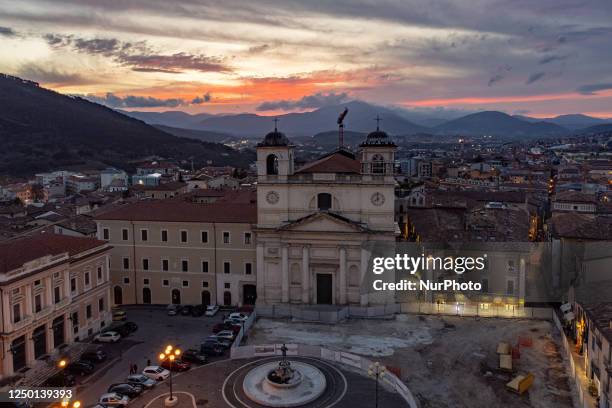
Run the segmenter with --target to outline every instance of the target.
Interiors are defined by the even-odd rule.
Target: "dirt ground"
[[[249,337],[249,344],[277,343],[281,342],[317,345],[367,356],[400,370],[402,378],[420,402],[422,408],[491,408],[496,407],[573,408],[572,392],[564,361],[560,355],[559,337],[554,332],[551,322],[534,320],[508,319],[483,319],[437,316],[397,315],[396,320],[350,320],[336,325],[296,322],[285,320],[259,319]],[[522,397],[505,389],[505,384],[511,380],[513,374],[498,370],[497,343],[503,341],[517,345],[519,336],[532,339],[532,347],[520,347],[520,358],[515,361],[515,373],[532,372],[535,377],[534,385]]]

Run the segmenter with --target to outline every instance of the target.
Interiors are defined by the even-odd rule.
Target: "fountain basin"
[[[291,361],[291,367],[294,371],[294,380],[287,384],[281,384],[270,381],[268,378],[269,373],[278,367],[278,361],[274,361],[253,368],[245,377],[243,383],[243,390],[247,397],[253,401],[259,404],[270,407],[298,407],[309,403],[320,397],[324,392],[326,388],[326,380],[324,375],[318,368],[306,363],[295,361]]]

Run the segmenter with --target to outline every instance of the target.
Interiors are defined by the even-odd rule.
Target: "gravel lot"
[[[249,344],[276,343],[280,342],[319,345],[375,358],[385,364],[400,369],[402,378],[420,401],[422,408],[483,408],[498,407],[569,408],[573,406],[573,396],[563,359],[559,353],[559,338],[554,333],[552,323],[547,321],[512,319],[481,319],[454,317],[399,315],[395,320],[351,320],[337,325],[328,325],[265,319],[259,319],[249,337]],[[512,374],[498,371],[497,343],[503,341],[516,344],[519,336],[529,337],[533,343],[532,347],[520,349],[520,359],[514,363],[517,373],[532,372],[536,378],[528,393],[520,396],[506,390],[505,385],[512,378]]]

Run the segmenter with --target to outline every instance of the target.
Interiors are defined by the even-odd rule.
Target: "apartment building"
[[[74,342],[94,334],[111,321],[109,296],[110,292],[108,267],[109,263],[110,247],[108,243],[96,239],[52,234],[42,234],[0,243],[0,303],[1,321],[0,378],[5,378],[48,363],[43,360],[50,355],[57,354]]]
[[[231,202],[221,200],[214,203],[204,204],[178,200],[146,200],[123,206],[100,215],[96,218],[98,238],[109,242],[113,247],[111,257],[111,272],[113,300],[114,304],[210,304],[233,305],[254,304],[256,296],[255,262],[256,258],[255,236],[251,229],[257,218],[256,203],[233,198]]]

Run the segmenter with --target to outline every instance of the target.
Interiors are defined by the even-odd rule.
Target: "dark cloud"
[[[18,70],[18,75],[24,78],[37,82],[45,84],[66,85],[80,85],[95,82],[79,74],[64,71],[56,68],[48,67],[43,67],[33,64],[27,64],[22,66]]]
[[[502,74],[496,74],[490,78],[488,82],[488,86],[492,86],[495,83],[501,81],[504,77],[504,75]]]
[[[127,95],[122,97],[111,93],[107,93],[103,96],[89,95],[79,95],[88,100],[113,108],[133,108],[174,107],[185,106],[191,104],[198,104],[203,102],[194,102],[197,98],[190,101],[178,98],[172,98],[164,99],[147,96],[143,96]]]
[[[209,91],[202,96],[200,97],[201,96],[196,97],[191,100],[191,104],[201,104],[207,102],[209,102],[213,99]]]
[[[151,97],[146,97],[130,95],[123,97],[117,96],[112,93],[108,93],[104,96],[100,97],[93,95],[86,95],[85,98],[93,102],[99,103],[114,108],[146,107],[177,107],[185,104],[183,100],[177,98],[163,99]]]
[[[263,44],[261,45],[253,46],[249,48],[247,52],[250,54],[256,54],[261,53],[271,48],[269,44]]]
[[[112,58],[119,64],[129,67],[134,71],[147,72],[179,73],[185,70],[193,70],[203,72],[230,72],[231,70],[220,58],[182,52],[166,55],[158,53],[144,42],[123,42],[113,38],[96,38],[90,39],[52,34],[48,34],[43,37],[49,45],[55,48],[69,48],[79,52],[94,55],[100,55]]]
[[[526,81],[527,86],[528,85],[533,83],[542,79],[546,74],[545,72],[537,72],[531,74]]]
[[[598,84],[591,84],[583,85],[577,88],[577,91],[582,94],[587,95],[593,95],[597,93],[599,91],[612,89],[612,83],[602,83]]]
[[[570,56],[566,55],[552,55],[544,57],[538,63],[542,65],[547,64],[553,62],[561,61],[565,60]]]
[[[8,27],[0,26],[0,36],[13,37],[17,35],[17,34],[12,28]]]
[[[306,96],[305,96],[297,100],[281,100],[264,102],[255,108],[258,111],[283,110],[295,110],[319,108],[324,106],[342,103],[348,99],[348,94],[344,92],[338,93],[331,92],[326,94],[321,92]]]
[[[495,74],[489,79],[488,84],[489,87],[505,78],[507,73],[512,70],[512,67],[508,65],[503,65],[498,67],[497,68]]]

